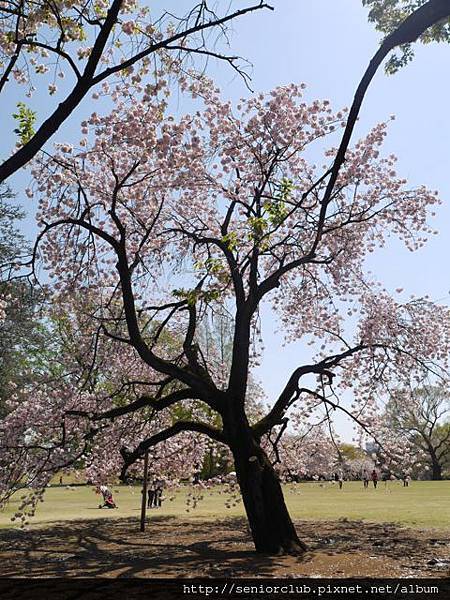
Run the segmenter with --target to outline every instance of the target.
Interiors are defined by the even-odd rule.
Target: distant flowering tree
[[[395,235],[412,251],[422,246],[431,232],[426,220],[438,202],[437,194],[422,187],[411,190],[395,170],[395,158],[379,156],[387,125],[378,125],[350,149],[332,184],[335,150],[324,145],[345,122],[345,111],[333,112],[328,101],[305,101],[302,86],[292,84],[232,105],[222,99],[210,80],[179,75],[179,87],[199,102],[193,112],[175,119],[159,89],[147,88],[140,100],[116,93],[114,110],[105,117],[95,113],[83,124],[80,148],[60,144],[52,157],[38,159],[33,168],[36,183],[29,193],[38,195],[40,231],[33,258],[42,260],[51,275],[55,306],[68,316],[76,312],[77,345],[90,363],[84,383],[65,378],[66,392],[45,390],[37,400],[20,403],[4,425],[7,441],[2,455],[11,461],[15,450],[26,456],[22,471],[33,467],[41,478],[43,460],[50,470],[96,446],[101,473],[111,469],[125,477],[147,451],[177,453],[183,470],[182,444],[202,438],[229,448],[256,548],[258,552],[300,552],[306,547],[298,537],[286,507],[279,480],[276,453],[285,434],[290,435],[289,420],[295,413],[300,424],[331,423],[334,412],[342,411],[368,433],[381,413],[376,401],[393,382],[412,379],[431,369],[442,375],[448,357],[450,322],[448,309],[417,299],[404,304],[393,298],[364,272],[365,257]],[[262,414],[247,409],[249,375],[263,352],[259,312],[264,305],[273,307],[288,341],[295,338],[316,345],[317,353],[307,364],[299,364]],[[231,360],[226,366],[205,348],[204,324],[226,310],[232,322]],[[118,399],[114,392],[121,384],[132,388],[136,399]],[[28,423],[33,423],[33,435],[23,436]],[[355,400],[351,406],[343,402],[344,392]]]
[[[302,423],[304,430],[284,433],[277,444],[273,443],[276,439],[273,435],[268,435],[264,445],[267,453],[275,467],[279,477],[286,481],[307,478],[329,478],[334,472],[340,468],[339,453],[335,438],[331,438],[321,425],[313,425],[305,426],[307,419],[297,411],[290,415],[290,422]]]
[[[364,476],[370,476],[370,473],[376,468],[376,464],[371,456],[367,455],[363,457],[348,459],[345,463],[345,473],[348,478],[355,480],[360,480],[364,479]]]
[[[0,97],[7,99],[10,86],[15,83],[23,86],[27,97],[31,97],[36,86],[48,85],[48,94],[58,96],[58,101],[41,122],[26,97],[9,111],[16,123],[17,145],[9,157],[0,164],[0,181],[4,181],[33,158],[86,96],[92,91],[94,99],[108,92],[110,82],[119,77],[134,85],[157,81],[159,68],[156,63],[177,61],[182,64],[187,56],[224,60],[244,77],[248,77],[237,58],[208,43],[208,33],[215,31],[219,36],[233,19],[260,9],[271,8],[261,0],[227,13],[215,14],[206,0],[198,1],[185,16],[179,17],[164,11],[152,13],[150,7],[135,0],[65,1],[36,0],[3,0],[0,5]],[[67,77],[59,92],[57,82]]]
[[[406,474],[410,476],[415,471],[422,466],[424,458],[423,453],[418,450],[403,433],[395,429],[391,421],[384,411],[384,407],[380,405],[378,416],[373,419],[371,425],[372,436],[363,431],[358,442],[367,449],[367,457],[364,462],[370,461],[372,467],[385,476],[389,475],[393,478],[399,479]]]

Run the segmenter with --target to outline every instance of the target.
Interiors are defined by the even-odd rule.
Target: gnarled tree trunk
[[[305,544],[299,539],[287,509],[278,477],[264,452],[248,424],[241,421],[237,427],[225,427],[229,432],[230,447],[234,458],[236,472],[254,543],[257,552],[269,554],[290,554],[297,555],[302,553],[307,549]]]
[[[435,455],[432,455],[432,480],[437,481],[443,480],[442,479],[442,467]]]

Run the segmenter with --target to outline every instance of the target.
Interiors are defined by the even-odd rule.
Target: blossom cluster
[[[326,191],[337,131],[344,125],[346,110],[333,111],[328,100],[306,101],[304,85],[291,84],[231,105],[207,79],[174,67],[171,73],[195,107],[191,113],[178,115],[171,104],[168,81],[160,76],[158,86],[143,86],[138,94],[130,94],[128,83],[113,92],[114,109],[105,115],[95,112],[82,123],[80,145],[58,144],[53,155],[35,160],[31,193],[38,197],[41,233],[37,254],[52,279],[53,302],[71,324],[78,356],[89,362],[82,369],[68,361],[72,378],[63,392],[44,391],[14,409],[8,417],[12,448],[30,424],[39,441],[25,448],[26,458],[54,470],[63,460],[83,460],[91,479],[98,481],[120,471],[124,448],[133,449],[185,417],[216,428],[222,417],[206,399],[198,401],[193,389],[178,403],[156,411],[152,402],[123,414],[116,410],[148,394],[155,400],[194,381],[222,398],[226,397],[231,369],[220,350],[210,348],[210,338],[201,333],[218,314],[228,313],[235,332],[249,313],[248,355],[231,365],[235,373],[242,364],[245,382],[264,349],[258,311],[267,297],[287,338],[312,343],[316,352],[305,384],[297,381],[280,413],[297,401],[298,435],[287,429],[279,447],[282,469],[306,473],[333,468],[335,442],[323,433],[325,420],[315,423],[317,435],[303,436],[303,430],[313,418],[341,408],[365,433],[381,431],[379,402],[392,384],[421,377],[429,369],[442,376],[447,367],[450,339],[450,310],[436,306],[425,298],[403,303],[394,299],[365,272],[365,256],[386,244],[389,235],[399,238],[411,250],[419,249],[434,229],[428,223],[439,200],[436,193],[422,187],[411,189],[395,170],[395,158],[380,156],[387,126],[381,123],[350,149],[331,196]],[[207,444],[190,431],[154,447],[151,461],[161,460],[168,471],[181,476],[200,463]],[[390,438],[390,456],[404,457],[406,451],[402,440]],[[49,442],[53,449],[51,460],[46,454]],[[271,453],[269,437],[262,444]],[[97,419],[113,410],[114,417]],[[351,394],[351,406],[343,400]]]

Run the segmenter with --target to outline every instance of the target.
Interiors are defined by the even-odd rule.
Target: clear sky
[[[424,184],[439,191],[443,202],[435,223],[440,232],[418,253],[410,253],[395,241],[371,257],[368,266],[391,292],[398,287],[404,288],[404,300],[411,294],[428,295],[433,299],[448,303],[450,285],[447,265],[450,243],[450,182],[449,178],[450,128],[448,109],[450,98],[450,46],[434,44],[425,47],[418,44],[415,61],[394,76],[386,76],[381,69],[371,86],[362,110],[356,136],[393,114],[397,117],[390,125],[384,152],[396,154],[399,159],[398,172],[413,184]],[[292,82],[305,82],[308,87],[308,98],[328,98],[336,108],[350,105],[357,84],[368,62],[378,47],[380,36],[367,21],[367,11],[361,6],[361,0],[272,0],[275,12],[263,11],[242,18],[234,23],[231,41],[233,52],[253,62],[252,87],[257,91],[266,91],[276,86]],[[281,388],[289,373],[309,355],[299,343],[280,351],[280,339],[271,332],[271,316],[266,311],[263,325],[268,336],[267,351],[258,374],[269,397],[273,397]],[[249,93],[241,80],[226,65],[220,64],[209,71],[230,98],[236,99]],[[78,139],[78,122],[92,111],[92,101],[86,100],[69,123],[54,137],[52,141],[69,141],[74,135]],[[150,5],[162,6],[179,14],[192,7],[192,0],[160,0]],[[11,181],[20,196],[28,182],[28,175],[24,172]],[[33,104],[43,114],[49,102],[47,93],[37,94]],[[229,3],[231,10],[248,5],[251,1],[234,0]],[[349,427],[341,423],[340,430],[346,438],[350,436]],[[31,217],[27,222],[27,231],[31,236],[34,229]],[[228,4],[228,0],[218,0],[219,5]],[[4,141],[10,134],[4,131]]]

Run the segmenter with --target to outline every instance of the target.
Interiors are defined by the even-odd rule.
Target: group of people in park
[[[369,486],[369,480],[372,480],[374,488],[377,488],[378,480],[378,473],[374,468],[370,475],[368,474],[367,470],[364,470],[362,476],[364,488],[367,489]],[[334,481],[339,484],[339,489],[342,489],[343,485],[344,478],[343,471],[339,469],[334,475]]]
[[[363,478],[364,488],[369,488],[369,477],[372,480],[374,488],[377,488],[378,480],[378,472],[374,469],[369,476],[366,470],[364,470],[363,474]],[[385,488],[389,481],[395,480],[397,478],[389,471],[384,471],[382,474],[382,480],[385,484]],[[409,487],[410,476],[406,472],[402,472],[401,479],[403,483],[403,487]]]
[[[374,468],[369,476],[368,471],[364,469],[362,477],[363,481],[364,488],[367,489],[369,486],[369,481],[372,480],[373,486],[376,490],[378,483],[378,474],[377,472]]]
[[[163,489],[164,483],[162,480],[154,479],[149,481],[147,492],[147,508],[159,508],[162,506],[163,494]]]
[[[149,481],[147,491],[147,508],[159,508],[162,506],[164,482],[159,479],[154,479]],[[106,485],[101,485],[97,487],[96,492],[102,495],[103,499],[103,504],[99,504],[99,508],[118,508],[113,498],[112,492],[110,490]]]
[[[362,478],[364,489],[368,489],[371,480],[375,490],[378,485],[379,476],[377,470],[373,469],[370,474],[365,468],[362,474]],[[343,472],[344,471],[340,470],[334,473],[334,481],[339,484],[339,489],[342,489],[343,485],[344,477]],[[389,481],[397,479],[390,471],[386,471],[382,473],[382,481],[384,481],[386,488]],[[409,487],[410,476],[406,472],[402,472],[401,479],[403,483],[403,487]]]
[[[363,484],[366,490],[369,486],[369,481],[371,480],[375,489],[377,488],[378,480],[378,473],[374,468],[370,475],[367,470],[364,470],[362,476]],[[342,470],[340,470],[334,473],[334,481],[339,484],[339,489],[343,488],[344,475]]]
[[[155,478],[148,481],[147,494],[147,508],[159,508],[162,506],[164,482],[160,479]],[[97,489],[97,493],[101,493],[103,497],[103,504],[99,505],[99,508],[118,508],[114,501],[112,493],[106,485],[100,485]],[[364,469],[362,474],[362,478],[364,489],[368,489],[371,480],[375,490],[377,488],[379,476],[375,468],[371,473]],[[339,489],[343,489],[344,476],[343,471],[340,470],[334,473],[333,479],[339,485]],[[383,472],[382,477],[386,487],[389,481],[396,478],[389,472]],[[401,477],[404,487],[408,487],[410,478],[404,471]],[[193,482],[194,484],[199,483],[198,473]]]

